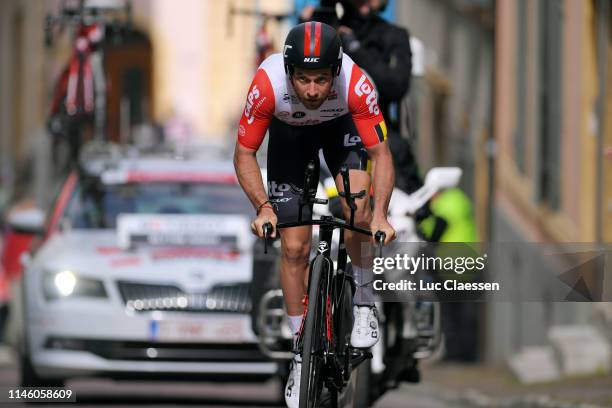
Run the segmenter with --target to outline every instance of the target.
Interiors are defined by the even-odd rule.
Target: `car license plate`
[[[237,343],[247,341],[248,339],[247,325],[245,319],[237,319],[217,317],[201,317],[194,318],[155,320],[150,321],[150,338],[155,341],[190,342],[225,343]]]

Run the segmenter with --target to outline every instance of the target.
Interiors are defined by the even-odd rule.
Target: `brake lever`
[[[375,234],[374,238],[378,245],[377,248],[378,253],[377,256],[378,258],[382,258],[382,248],[383,248],[386,237],[386,236],[385,232],[378,230]]]

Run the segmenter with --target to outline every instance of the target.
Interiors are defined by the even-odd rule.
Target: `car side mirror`
[[[18,233],[37,235],[41,235],[44,233],[45,219],[45,213],[40,209],[35,207],[26,209],[13,211],[8,215],[7,223],[12,230]]]

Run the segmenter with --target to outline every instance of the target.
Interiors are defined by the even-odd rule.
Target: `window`
[[[195,183],[141,183],[117,185],[101,185],[97,180],[85,180],[75,191],[66,211],[66,215],[74,228],[94,229],[99,228],[115,228],[117,216],[122,213],[151,214],[251,214],[253,209],[238,185]]]

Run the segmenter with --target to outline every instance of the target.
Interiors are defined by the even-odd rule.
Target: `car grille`
[[[186,293],[176,286],[148,284],[120,281],[118,287],[123,300],[127,308],[140,312],[160,310],[161,311],[206,312],[218,312],[247,313],[251,311],[250,285],[246,283],[219,285],[214,286],[206,293]]]
[[[76,338],[51,337],[47,339],[44,345],[45,349],[55,350],[87,351],[109,360],[154,361],[206,362],[258,362],[267,361],[266,357],[261,353],[257,345],[248,343],[238,344],[179,343],[168,343],[133,341],[80,339]]]

